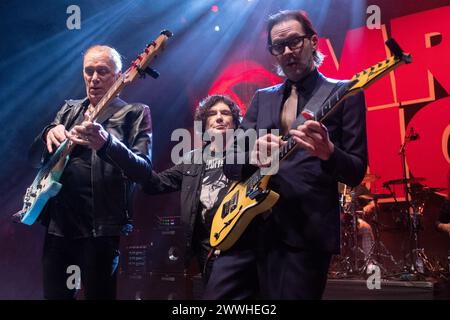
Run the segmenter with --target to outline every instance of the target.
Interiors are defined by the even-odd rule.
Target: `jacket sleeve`
[[[339,143],[335,143],[334,151],[329,159],[322,162],[322,168],[328,173],[335,177],[336,180],[353,187],[358,185],[362,180],[366,172],[367,166],[367,147],[366,124],[366,108],[364,96],[362,92],[348,98],[345,102],[343,109],[342,119],[341,136]]]
[[[142,186],[144,192],[151,195],[179,191],[181,188],[183,177],[183,164],[178,164],[160,173],[157,173],[153,170],[150,177]]]
[[[151,174],[152,167],[151,158],[152,131],[150,110],[148,106],[143,105],[139,105],[137,114],[132,123],[127,124],[132,127],[129,140],[129,148],[122,142],[111,134],[108,135],[108,139],[104,146],[97,151],[97,155],[103,160],[121,169],[128,178],[134,182],[139,183],[144,183]]]
[[[246,138],[245,132],[250,129],[256,129],[259,103],[259,89],[255,94],[247,110],[244,118],[240,126],[238,131],[234,139],[234,144],[232,150],[233,161],[230,164],[227,160],[224,165],[224,173],[227,178],[231,180],[239,181],[248,177],[257,170],[257,167],[249,164],[250,154],[251,148],[254,146],[250,146]]]
[[[32,144],[29,149],[28,153],[28,157],[29,161],[33,167],[37,168],[41,166],[45,161],[49,155],[47,151],[46,144],[46,136],[48,131],[52,128],[62,123],[64,118],[70,113],[71,107],[67,102],[62,107],[58,112],[54,120],[41,131],[35,138]]]

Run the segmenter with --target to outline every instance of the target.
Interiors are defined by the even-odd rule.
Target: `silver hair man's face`
[[[103,47],[94,47],[85,54],[83,62],[83,75],[85,83],[86,92],[91,104],[96,105],[114,83],[120,75],[121,72],[110,50]]]

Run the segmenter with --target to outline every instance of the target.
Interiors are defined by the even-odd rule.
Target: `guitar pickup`
[[[249,198],[253,200],[254,199],[258,197],[259,194],[260,196],[261,191],[260,193],[260,189],[256,188],[254,189],[246,195],[249,197]]]
[[[239,195],[239,191],[237,192],[236,193],[231,200],[230,212],[231,211],[232,211],[236,209],[238,201]]]
[[[230,203],[228,200],[227,202],[223,204],[223,208],[221,218],[222,216],[222,219],[227,216],[230,211]]]

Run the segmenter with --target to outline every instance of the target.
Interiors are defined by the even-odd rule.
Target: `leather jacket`
[[[108,139],[104,146],[100,149],[91,153],[91,168],[92,194],[94,221],[92,236],[117,236],[128,233],[132,230],[131,195],[135,183],[142,183],[150,178],[151,172],[151,144],[152,140],[150,108],[142,104],[128,104],[117,97],[108,106],[104,115],[100,116],[97,120],[109,134]],[[42,165],[48,159],[49,155],[46,149],[45,140],[48,130],[60,124],[64,125],[68,131],[74,126],[76,120],[85,107],[89,104],[89,100],[86,98],[82,100],[67,100],[56,116],[55,120],[38,135],[30,149],[29,155],[32,162]],[[48,224],[49,216],[46,212],[49,206],[47,205],[40,219],[44,225]]]

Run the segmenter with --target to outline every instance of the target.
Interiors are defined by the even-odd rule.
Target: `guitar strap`
[[[100,124],[108,119],[121,108],[127,103],[119,98],[115,98],[117,99],[112,100],[108,106],[100,114],[95,121]],[[82,105],[77,112],[73,118],[67,123],[66,127],[71,128],[76,125],[80,125],[84,119],[84,115],[89,105],[89,100],[86,98],[82,103]]]
[[[96,120],[96,122],[101,124],[108,119],[115,113],[120,109],[127,104],[126,102],[117,97],[115,99],[111,101],[109,105],[100,113]]]
[[[309,100],[303,109],[303,111],[309,110],[315,114],[334,90],[336,88],[340,86],[344,82],[332,79],[324,78],[320,86]],[[307,119],[300,113],[293,123],[290,129],[296,128],[300,125],[304,123]]]

